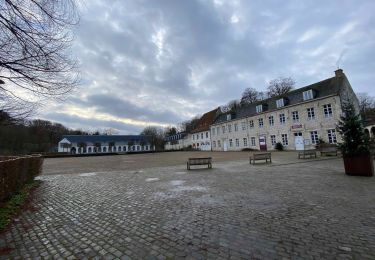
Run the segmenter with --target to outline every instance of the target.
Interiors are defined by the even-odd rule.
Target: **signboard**
[[[296,123],[292,125],[291,128],[293,130],[299,129],[303,128],[303,125],[300,123]]]

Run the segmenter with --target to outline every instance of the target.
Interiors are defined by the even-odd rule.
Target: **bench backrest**
[[[271,157],[271,153],[260,153],[256,154],[253,154],[253,158],[256,159],[262,159],[269,158]]]
[[[335,146],[329,146],[325,147],[322,147],[321,151],[324,152],[336,152],[337,151],[337,147]]]
[[[208,158],[191,158],[187,159],[189,160],[189,163],[194,164],[202,164],[211,163],[212,158],[210,157],[206,157]]]

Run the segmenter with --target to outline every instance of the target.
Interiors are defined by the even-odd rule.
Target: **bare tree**
[[[371,109],[375,108],[375,101],[374,97],[371,96],[366,93],[358,93],[357,95],[359,102],[360,114],[361,112],[362,117],[365,117],[367,113],[368,110]]]
[[[76,68],[76,61],[71,56],[69,49],[73,37],[71,27],[79,21],[74,0],[50,0],[46,1],[30,0],[1,0],[0,5],[0,81],[5,84],[0,84],[0,110],[12,112],[17,115],[24,112],[18,111],[28,103],[26,111],[31,110],[45,98],[61,98],[78,84],[78,75]]]
[[[295,82],[291,77],[285,78],[280,77],[276,79],[270,81],[267,90],[268,88],[268,96],[271,97],[278,96],[287,93],[293,89],[295,84]]]
[[[258,101],[259,99],[260,101],[260,93],[254,88],[249,87],[251,88],[246,88],[242,94],[241,100],[240,103],[243,104],[250,104]]]

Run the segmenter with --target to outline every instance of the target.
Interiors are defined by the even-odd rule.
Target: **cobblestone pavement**
[[[184,164],[174,166],[143,168],[127,170],[85,172],[79,171],[74,174],[44,175],[40,177],[44,182],[35,194],[33,207],[21,215],[6,233],[0,235],[0,258],[55,258],[78,259],[90,258],[121,259],[375,259],[375,178],[351,177],[343,174],[342,158],[280,165],[249,165],[247,160],[215,163],[212,170],[202,169],[187,172]]]

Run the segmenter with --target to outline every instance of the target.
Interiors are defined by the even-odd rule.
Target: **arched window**
[[[112,146],[113,152],[116,152],[116,147],[114,146],[113,148]]]
[[[124,147],[123,145],[123,151],[125,152],[127,150],[125,145]]]
[[[106,152],[107,151],[106,147],[103,147],[103,152]]]
[[[118,152],[121,152],[121,146],[118,147]]]
[[[88,149],[88,153],[92,153],[92,148],[90,146]]]

